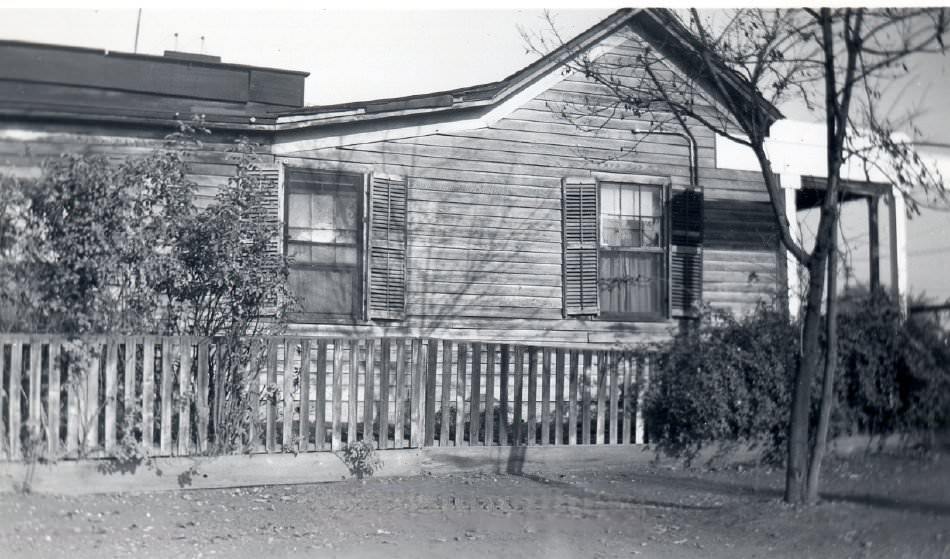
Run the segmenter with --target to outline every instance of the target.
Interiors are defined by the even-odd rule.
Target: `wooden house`
[[[0,41],[0,163],[2,172],[35,174],[39,158],[69,151],[101,152],[123,157],[154,149],[178,118],[203,113],[214,134],[191,162],[192,178],[201,186],[196,204],[207,204],[233,170],[224,152],[236,136],[246,135],[261,145],[260,165],[275,187],[271,212],[284,226],[279,248],[294,258],[290,281],[302,304],[289,328],[297,334],[320,333],[427,336],[458,339],[580,345],[632,344],[664,338],[695,316],[698,303],[743,312],[786,293],[786,257],[778,242],[769,198],[758,172],[717,167],[716,135],[696,125],[690,137],[672,128],[645,135],[636,119],[606,119],[588,131],[560,118],[557,107],[565,103],[610,103],[609,91],[579,74],[563,72],[565,63],[579,51],[632,64],[646,44],[665,51],[672,73],[689,74],[691,59],[677,54],[686,30],[676,26],[665,10],[622,10],[617,12],[533,64],[497,82],[424,95],[318,107],[303,107],[303,73],[222,63],[214,57],[169,53],[162,57]],[[782,115],[735,81],[735,95],[774,121]]]

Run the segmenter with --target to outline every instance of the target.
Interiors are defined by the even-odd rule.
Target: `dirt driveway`
[[[309,485],[74,497],[0,495],[0,549],[4,557],[242,557],[265,558],[295,556],[320,557],[539,557],[744,558],[759,557],[950,558],[950,462],[946,459],[911,460],[877,457],[830,463],[825,481],[829,500],[811,509],[798,510],[780,503],[781,472],[760,468],[699,472],[667,467],[642,466],[566,474],[541,471],[519,476],[477,474],[396,478]]]

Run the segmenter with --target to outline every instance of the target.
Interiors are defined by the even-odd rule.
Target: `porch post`
[[[878,214],[879,208],[879,198],[875,195],[867,197],[868,207],[869,252],[869,283],[871,291],[873,292],[880,288],[880,251],[879,228]]]
[[[801,177],[797,175],[782,174],[781,179],[781,184],[785,195],[784,204],[785,213],[788,220],[791,237],[796,240],[800,238],[800,228],[797,215],[797,206],[796,195],[801,186]],[[801,299],[799,264],[796,258],[790,251],[786,250],[786,264],[787,292],[790,318],[797,319],[800,313]]]
[[[907,292],[907,254],[906,233],[907,219],[904,199],[900,189],[892,187],[889,198],[890,252],[891,280],[891,288],[893,295],[900,305],[902,315],[906,316],[907,306],[906,296]]]

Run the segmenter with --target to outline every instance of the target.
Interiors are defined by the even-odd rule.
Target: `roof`
[[[275,122],[274,112],[303,105],[305,72],[223,63],[216,57],[186,53],[168,52],[163,56],[137,54],[96,49],[8,40],[0,40],[0,115],[17,118],[113,121],[142,124],[172,123],[179,115],[205,114],[209,123],[241,124]]]
[[[645,28],[659,40],[669,40],[685,53],[696,53],[700,42],[684,27],[670,10],[659,8],[640,9],[624,8],[615,12],[533,63],[499,81],[432,93],[284,110],[280,112],[279,124],[300,123],[296,127],[342,121],[364,120],[424,112],[448,111],[496,104],[524,88],[535,79],[556,69],[573,57],[630,24]],[[723,71],[731,78],[726,86],[734,89],[733,93],[748,98],[766,115],[769,122],[782,118],[781,113],[757,93],[743,77],[722,65]],[[677,61],[689,68],[701,62],[695,55],[682,57]]]

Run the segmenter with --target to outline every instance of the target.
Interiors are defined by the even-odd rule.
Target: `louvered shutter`
[[[562,185],[563,285],[564,316],[595,315],[599,314],[598,284],[599,266],[598,187],[596,179],[588,178],[565,178]]]
[[[701,301],[702,296],[703,240],[703,213],[702,208],[703,200],[702,193],[694,190],[686,190],[673,193],[670,205],[671,234],[670,263],[671,316],[676,317],[692,317],[697,315],[697,306]]]
[[[276,254],[280,249],[279,226],[280,218],[279,214],[280,202],[279,184],[281,175],[279,167],[266,167],[249,171],[249,175],[252,180],[259,180],[263,195],[260,206],[252,209],[254,219],[258,219],[270,224],[277,233],[267,247],[267,251]]]
[[[399,319],[405,317],[406,295],[406,246],[407,180],[375,175],[371,183],[370,192],[370,223],[368,240],[369,264],[368,289],[368,311],[370,319]]]

